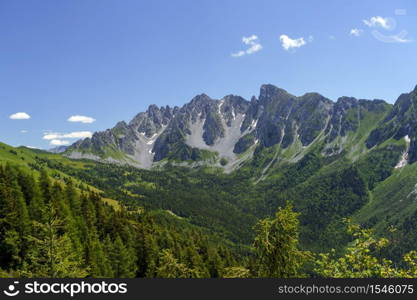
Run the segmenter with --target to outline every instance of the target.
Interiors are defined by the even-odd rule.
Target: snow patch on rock
[[[404,139],[406,143],[406,150],[403,152],[400,160],[395,167],[395,169],[399,169],[402,168],[407,165],[408,159],[408,153],[411,140],[410,139],[408,135],[407,134],[404,138]]]
[[[204,127],[205,119],[199,119],[194,122],[190,122],[188,127],[191,133],[186,135],[186,144],[193,147],[219,153],[219,157],[223,157],[228,159],[229,163],[225,167],[225,169],[232,169],[237,160],[237,155],[233,151],[235,145],[238,141],[243,135],[240,129],[242,123],[244,119],[244,114],[236,114],[229,127],[226,123],[222,115],[222,125],[225,130],[224,137],[217,139],[213,145],[207,145],[203,139]]]
[[[135,147],[135,151],[134,155],[129,155],[130,158],[138,164],[140,168],[150,169],[153,165],[153,157],[154,159],[153,146],[157,139],[166,128],[168,126],[163,125],[161,129],[150,137],[146,137],[145,133],[140,132],[137,136],[137,139]]]
[[[218,108],[218,112],[221,116],[221,108],[223,105],[225,101],[226,100],[221,100],[219,103]]]

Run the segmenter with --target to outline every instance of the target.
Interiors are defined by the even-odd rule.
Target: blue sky
[[[345,95],[361,98],[381,98],[393,103],[400,93],[411,91],[417,83],[417,2],[411,1],[247,1],[213,0],[185,1],[75,0],[71,1],[41,0],[1,0],[0,5],[0,102],[2,107],[0,117],[0,141],[13,145],[24,145],[50,149],[54,144],[74,142],[78,137],[114,126],[117,121],[130,119],[151,104],[164,105],[183,105],[197,94],[205,93],[216,99],[228,94],[237,94],[249,99],[253,95],[258,95],[260,85],[266,83],[277,85],[296,95],[316,91],[333,100]],[[67,121],[72,116],[85,116],[93,119],[74,118],[88,123]],[[24,111],[28,116],[17,115],[13,120],[9,116]]]

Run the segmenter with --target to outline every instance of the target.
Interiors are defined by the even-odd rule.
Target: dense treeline
[[[122,207],[117,209],[105,203],[97,192],[78,190],[72,179],[65,183],[50,178],[45,170],[41,170],[38,176],[10,165],[0,166],[0,266],[2,276],[41,277],[221,277],[226,268],[236,265],[236,255],[219,241],[214,241],[197,229],[185,226],[178,231],[177,226],[159,225],[154,216],[145,212],[128,211]]]
[[[316,253],[304,250],[300,241],[303,228],[303,212],[295,210],[288,201],[284,207],[279,207],[273,217],[259,220],[254,228],[254,238],[249,248],[236,252],[236,245],[194,227],[177,216],[157,211],[127,210],[122,206],[109,206],[98,193],[88,188],[79,190],[71,179],[64,181],[52,179],[43,168],[38,174],[6,164],[0,168],[0,277],[140,277],[195,278],[221,277],[226,278],[275,277],[279,278],[302,277],[417,277],[417,253],[410,244],[402,246],[412,250],[402,256],[402,264],[398,265],[382,255],[384,249],[396,249],[398,241],[375,237],[371,229],[364,229],[347,221],[340,221],[351,237],[348,247],[339,253],[334,250],[327,253]],[[341,179],[348,186],[359,188],[351,192],[358,195],[366,190],[357,168],[338,170],[340,178],[333,178],[336,182]],[[404,232],[415,223],[411,216],[400,230]],[[324,179],[321,184],[329,184]]]

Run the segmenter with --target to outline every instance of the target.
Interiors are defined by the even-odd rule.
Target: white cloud
[[[47,140],[51,140],[70,139],[76,139],[91,138],[92,136],[92,132],[88,131],[77,131],[79,132],[63,133],[58,133],[48,132],[44,134],[43,139]]]
[[[375,28],[376,27],[381,27],[388,30],[393,28],[394,27],[394,23],[392,19],[388,18],[384,18],[379,16],[374,16],[376,17],[372,17],[368,20],[363,20],[364,24],[368,26],[369,27]]]
[[[261,44],[259,43],[259,39],[256,35],[252,35],[248,37],[242,37],[242,41],[245,45],[249,46],[249,48],[245,50],[241,50],[237,52],[231,54],[232,57],[239,57],[243,56],[247,54],[251,54],[255,53],[259,51],[263,48]]]
[[[247,55],[248,54],[250,54],[260,51],[262,49],[262,45],[258,44],[253,44],[250,48],[246,50]]]
[[[22,130],[21,129],[20,133],[24,134],[29,132],[26,130]]]
[[[31,117],[31,116],[24,112],[19,112],[14,114],[13,114],[9,116],[10,119],[17,120],[30,119]]]
[[[69,141],[56,139],[54,139],[50,141],[50,145],[57,146],[62,146],[69,145]]]
[[[69,122],[73,122],[88,123],[92,123],[96,121],[94,118],[80,115],[74,115],[69,118],[68,119]]]
[[[281,35],[279,38],[281,42],[283,48],[288,51],[289,50],[294,48],[298,48],[303,46],[306,45],[306,42],[303,37],[302,37],[295,39],[291,39],[289,36],[285,35]],[[312,37],[310,37],[309,40],[312,40]]]
[[[355,28],[351,29],[349,34],[353,36],[358,37],[363,33],[363,30]]]

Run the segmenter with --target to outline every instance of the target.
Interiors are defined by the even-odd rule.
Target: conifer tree
[[[309,259],[309,253],[300,250],[298,245],[299,241],[299,228],[298,213],[294,212],[291,204],[287,203],[286,208],[279,208],[274,219],[266,219],[262,220],[257,224],[256,229],[257,235],[254,242],[254,246],[258,260],[258,276],[263,277],[286,278],[303,276],[300,272],[302,265]]]
[[[0,248],[1,252],[0,256],[2,263],[8,267],[16,268],[22,263],[22,259],[26,254],[28,247],[27,237],[30,231],[30,220],[25,199],[24,198],[17,180],[17,171],[7,164],[5,168],[0,167]]]
[[[50,211],[47,223],[36,223],[38,236],[32,236],[33,246],[32,250],[29,255],[24,271],[25,272],[35,277],[49,277],[54,278],[73,277],[80,278],[84,277],[88,274],[87,270],[84,266],[84,261],[77,251],[75,251],[72,243],[67,233],[59,234],[59,230],[63,227],[62,220],[58,220],[55,210],[52,205],[49,205]]]
[[[153,230],[152,225],[148,224],[143,224],[139,227],[136,239],[137,240],[137,244],[136,248],[137,254],[138,277],[152,277],[155,275],[156,267],[156,261],[158,256],[159,250],[155,237],[152,234]]]
[[[52,198],[51,191],[52,184],[47,172],[45,169],[42,169],[40,173],[39,183],[40,187],[40,190],[44,201],[46,205],[50,203]]]
[[[97,278],[109,278],[113,276],[112,267],[111,263],[108,257],[108,252],[105,251],[105,245],[99,241],[96,231],[90,234],[87,244],[86,249],[86,262],[90,267],[89,276]]]
[[[136,271],[136,258],[128,248],[124,244],[122,240],[118,234],[112,246],[111,253],[111,260],[114,276],[120,278],[126,278],[135,277]]]
[[[186,264],[181,263],[177,260],[169,249],[164,249],[160,255],[159,262],[159,266],[156,273],[156,277],[161,278],[192,278],[192,270],[185,265]]]

